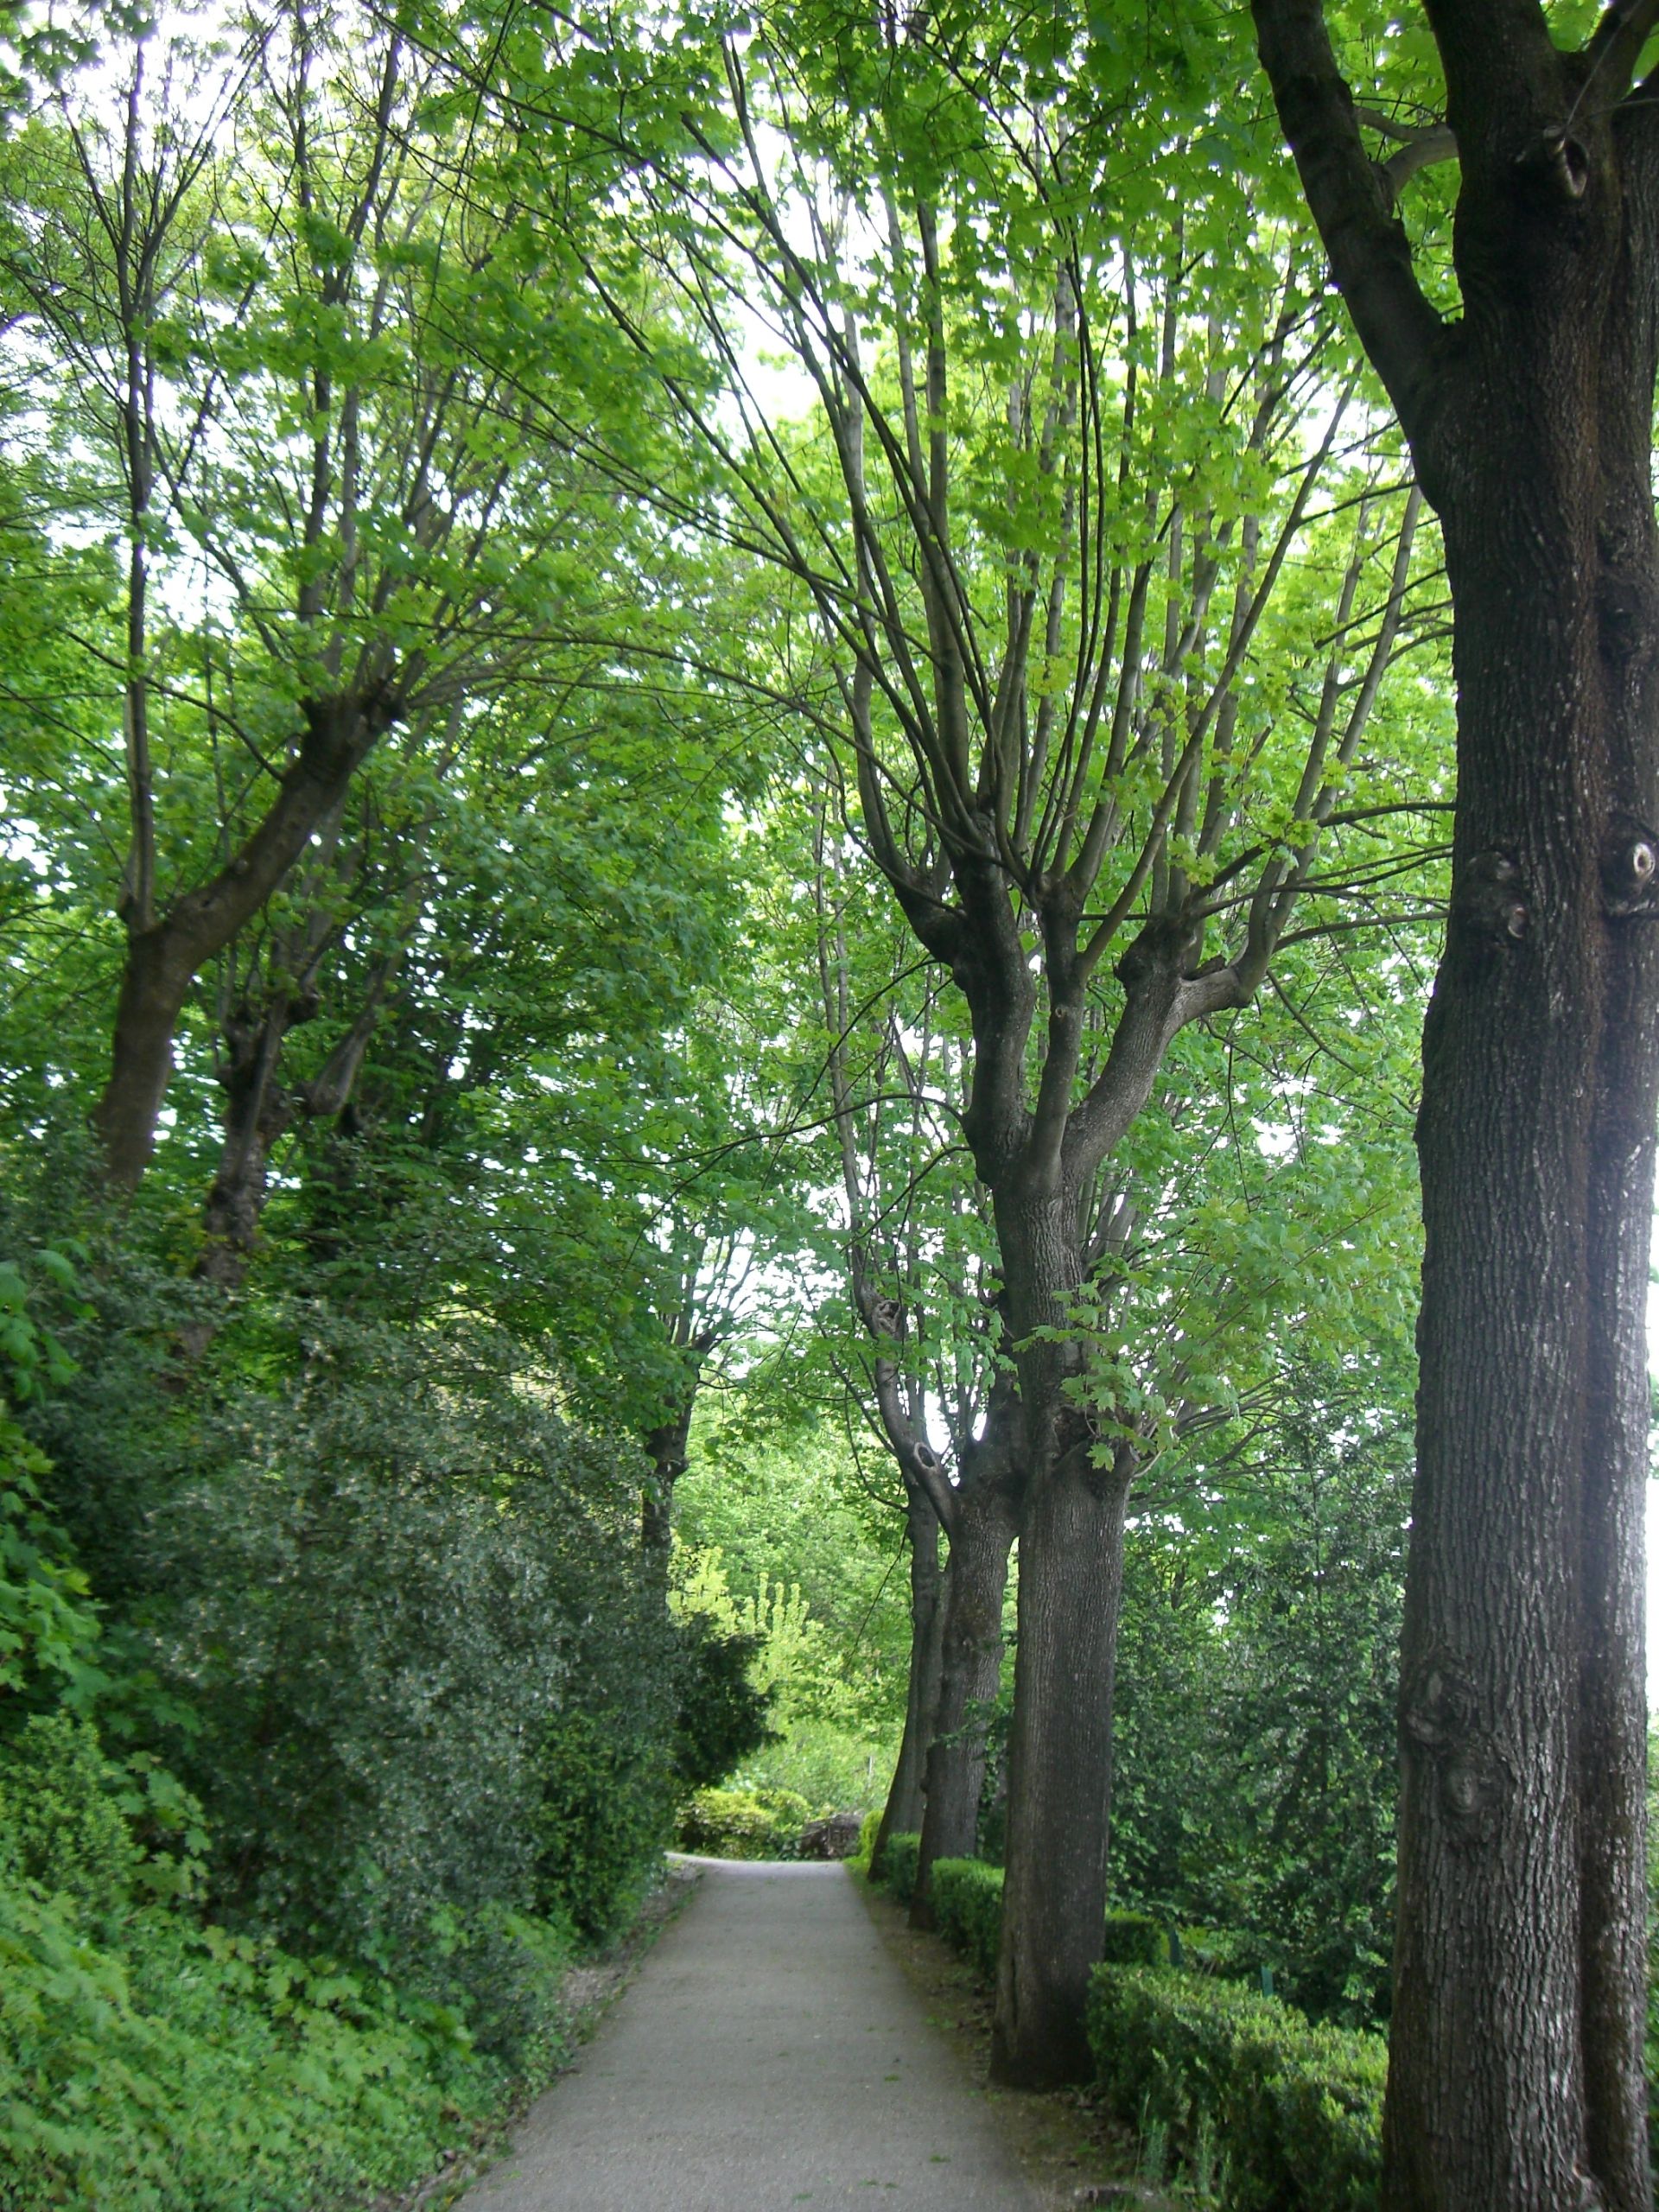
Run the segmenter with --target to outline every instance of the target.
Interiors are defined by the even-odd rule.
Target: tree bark
[[[671,1543],[673,1491],[677,1482],[686,1468],[690,1431],[696,1403],[696,1382],[694,1377],[683,1399],[664,1421],[648,1432],[643,1442],[652,1471],[643,1493],[641,1516],[641,1544],[644,1554],[666,1585]]]
[[[1416,289],[1405,237],[1363,155],[1318,5],[1255,0],[1262,54],[1308,197],[1363,338],[1401,413],[1425,489],[1441,514],[1453,607],[1459,769],[1452,914],[1426,1028],[1419,1143],[1426,1230],[1415,1489],[1402,1655],[1399,1905],[1382,2196],[1389,2212],[1646,2212],[1651,2202],[1642,2058],[1644,1997],[1644,1726],[1641,1529],[1647,1413],[1642,1333],[1659,1082],[1659,953],[1655,945],[1659,802],[1654,689],[1659,614],[1650,474],[1659,194],[1651,84],[1620,102],[1658,10],[1614,7],[1583,54],[1557,50],[1540,9],[1430,7],[1462,171],[1453,246],[1465,319],[1445,326]]]
[[[1030,1491],[1021,1523],[1018,1618],[1020,1684],[1011,1734],[1007,1867],[992,2061],[995,2077],[1016,2087],[1045,2088],[1086,2076],[1091,2069],[1084,2024],[1089,1977],[1103,1950],[1107,1880],[1112,1701],[1129,1469],[1096,1470],[1074,1457]]]
[[[872,1853],[871,1867],[879,1873],[887,1844],[893,1835],[919,1833],[923,1824],[924,1781],[929,1743],[939,1699],[942,1637],[948,1573],[940,1571],[938,1518],[930,1500],[917,1484],[906,1483],[906,1537],[911,1556],[911,1647],[905,1720],[899,1753]]]
[[[1003,1603],[1016,1521],[1015,1501],[1006,1466],[982,1473],[969,1469],[957,1492],[957,1510],[946,1576],[938,1692],[925,1764],[925,1796],[917,1878],[910,1913],[912,1926],[932,1926],[931,1871],[938,1859],[976,1856],[988,1724],[1001,1682]],[[977,1449],[997,1452],[1000,1440],[986,1437]]]

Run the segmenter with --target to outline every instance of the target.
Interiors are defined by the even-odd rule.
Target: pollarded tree
[[[964,1134],[990,1200],[1020,1394],[1020,1618],[996,2064],[1013,2081],[1049,2082],[1086,2066],[1082,2004],[1104,1908],[1112,1659],[1124,1512],[1139,1454],[1129,1424],[1095,1418],[1076,1306],[1110,1213],[1111,1162],[1181,1029],[1250,1001],[1306,889],[1351,889],[1379,865],[1342,838],[1344,821],[1401,802],[1393,783],[1351,792],[1370,712],[1404,633],[1417,506],[1332,363],[1332,327],[1298,246],[1253,214],[1234,175],[1193,162],[1177,189],[1156,181],[1171,148],[1214,138],[1208,95],[1177,42],[1156,92],[1126,64],[1108,118],[1077,97],[1084,56],[1024,23],[949,10],[905,24],[833,6],[782,10],[720,48],[726,101],[690,114],[701,157],[688,165],[641,137],[639,191],[660,184],[612,264],[595,256],[589,276],[659,370],[715,474],[719,493],[678,512],[770,568],[790,622],[822,642],[799,696],[856,771],[864,837],[917,938],[964,996],[973,1041]],[[727,409],[704,407],[632,308],[643,241],[685,318],[728,364],[734,391]],[[771,421],[745,381],[756,313],[811,385],[821,436]],[[525,143],[562,96],[544,79],[525,92]],[[769,635],[737,671],[750,683],[779,683]]]
[[[931,1926],[931,1870],[935,1859],[975,1853],[988,1718],[1001,1684],[1005,1588],[1019,1506],[1012,1371],[984,1202],[959,1133],[969,1059],[936,974],[918,975],[908,932],[875,930],[859,913],[869,893],[868,858],[830,813],[828,789],[819,788],[810,865],[824,1039],[811,1085],[827,1090],[844,1208],[836,1240],[850,1306],[865,1340],[842,1370],[891,1456],[903,1491],[912,1573],[912,1651],[905,1730],[876,1846],[877,1857],[891,1834],[921,1833],[912,1921]],[[938,1553],[941,1534],[949,1549],[942,1577]],[[937,1430],[949,1438],[948,1455],[936,1446]]]
[[[1533,0],[1472,0],[1357,23],[1344,67],[1319,0],[1255,0],[1259,50],[1338,288],[1404,428],[1421,483],[1440,516],[1452,601],[1459,774],[1451,923],[1426,1029],[1420,1144],[1426,1230],[1416,1488],[1403,1652],[1400,1902],[1384,2197],[1395,2212],[1598,2206],[1637,2212],[1651,2202],[1643,2068],[1645,1756],[1642,1545],[1648,1403],[1643,1329],[1659,1071],[1659,940],[1652,926],[1659,801],[1655,688],[1659,588],[1650,468],[1659,316],[1659,80],[1637,78],[1659,8],[1619,0],[1595,24]],[[1457,159],[1450,276],[1401,214],[1403,188],[1426,163]]]

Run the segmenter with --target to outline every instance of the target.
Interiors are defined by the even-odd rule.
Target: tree
[[[1325,380],[1331,334],[1297,247],[1254,215],[1229,168],[1195,161],[1178,196],[1149,184],[1173,144],[1208,144],[1214,105],[1175,36],[1157,86],[1120,55],[1109,115],[1077,100],[1084,60],[1026,21],[945,9],[905,25],[833,5],[779,10],[713,54],[724,97],[678,106],[695,158],[638,124],[638,185],[653,182],[652,226],[589,276],[661,378],[715,480],[679,517],[774,570],[781,613],[734,676],[796,696],[849,760],[869,849],[919,943],[963,995],[973,1039],[964,1135],[991,1203],[1019,1389],[1021,1583],[996,2065],[1007,2079],[1038,2085],[1087,2066],[1082,2006],[1104,1909],[1112,1658],[1124,1512],[1139,1454],[1128,1424],[1093,1419],[1074,1304],[1111,1239],[1114,1159],[1173,1037],[1253,999],[1305,891],[1367,892],[1400,862],[1332,852],[1372,704],[1405,633],[1417,501],[1400,492],[1385,442],[1339,455],[1353,391]],[[643,234],[658,283],[731,377],[726,410],[707,404],[631,304]],[[758,313],[813,386],[822,436],[774,423],[745,381],[746,334]],[[575,99],[544,76],[523,86],[524,146]],[[1388,784],[1367,794],[1365,836],[1402,795]]]
[[[628,522],[572,455],[592,362],[577,315],[554,316],[515,262],[516,210],[434,190],[435,166],[455,167],[445,124],[429,111],[433,74],[395,31],[337,12],[291,7],[230,48],[172,40],[158,64],[147,33],[122,48],[123,99],[112,125],[87,86],[68,84],[7,150],[10,192],[0,267],[21,312],[22,340],[70,372],[54,404],[64,505],[120,541],[122,638],[86,647],[118,701],[124,771],[124,863],[113,899],[124,940],[108,1074],[93,1112],[113,1186],[132,1189],[148,1167],[182,1014],[197,979],[231,950],[302,862],[327,876],[355,779],[397,729],[408,755],[455,753],[477,737],[486,705],[513,682],[569,680],[570,645],[632,559]],[[307,993],[311,922],[299,916],[257,1005],[229,1004],[230,1166],[259,1151],[259,1075]],[[231,1179],[215,1233],[234,1242],[249,1211]],[[526,438],[521,385],[537,396],[537,435]]]
[[[821,1068],[829,1091],[845,1211],[842,1245],[849,1303],[866,1342],[853,1357],[868,1421],[887,1446],[902,1486],[912,1573],[912,1649],[905,1732],[872,1858],[875,1865],[893,1834],[921,1834],[910,1913],[914,1925],[931,1926],[931,1868],[937,1859],[975,1853],[988,1719],[1001,1684],[1005,1587],[1017,1516],[1009,1351],[984,1218],[987,1203],[959,1136],[969,1054],[934,974],[917,978],[908,931],[853,926],[871,874],[856,840],[830,822],[828,788],[817,793],[811,861],[824,1041]],[[850,948],[856,939],[867,957],[855,972]],[[949,1436],[948,1456],[935,1447],[934,1427]],[[943,1576],[938,1554],[941,1534],[949,1549]]]
[[[1255,0],[1259,53],[1338,289],[1407,435],[1419,479],[1440,518],[1452,600],[1459,774],[1451,920],[1425,1032],[1420,1148],[1426,1224],[1416,1484],[1402,1653],[1401,1872],[1384,2200],[1396,2212],[1586,2206],[1634,2212],[1651,2202],[1643,2067],[1644,1797],[1642,1523],[1648,1404],[1643,1327],[1659,1079],[1659,944],[1652,927],[1659,795],[1654,694],[1659,590],[1650,472],[1659,296],[1659,83],[1637,78],[1659,10],[1618,0],[1583,43],[1567,43],[1567,14],[1536,3],[1430,5],[1374,45],[1358,108],[1319,0]],[[1450,288],[1401,217],[1400,191],[1426,162],[1458,160]]]

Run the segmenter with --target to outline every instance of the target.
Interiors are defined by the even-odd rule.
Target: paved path
[[[709,1863],[691,1903],[665,1931],[574,2071],[532,2107],[507,2158],[461,2201],[463,2212],[839,2212],[844,2208],[893,2207],[895,2212],[1028,2212],[1034,2202],[979,2097],[885,1948],[842,1866]]]

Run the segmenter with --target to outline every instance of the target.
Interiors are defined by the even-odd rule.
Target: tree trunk
[[[992,2062],[994,2078],[1014,2086],[1041,2089],[1084,2077],[1091,2069],[1084,2022],[1088,1981],[1103,1949],[1106,1897],[1112,1699],[1129,1469],[1095,1470],[1071,1455],[1028,1490],[1021,1521],[1016,1695],[1011,1737],[1007,1851]]]
[[[1642,2066],[1644,1922],[1642,1498],[1647,1409],[1641,1338],[1659,1082],[1659,766],[1654,688],[1659,609],[1650,466],[1659,296],[1659,79],[1630,86],[1656,21],[1652,5],[1609,6],[1583,50],[1566,51],[1541,6],[1428,6],[1446,80],[1446,142],[1460,163],[1452,247],[1464,314],[1447,322],[1419,285],[1389,165],[1371,159],[1318,3],[1253,0],[1262,55],[1303,184],[1358,331],[1400,413],[1424,488],[1444,523],[1459,711],[1452,915],[1427,1026],[1419,1142],[1426,1230],[1415,1489],[1402,1653],[1398,1921],[1382,2197],[1389,2212],[1646,2212],[1651,2202]]]
[[[966,1480],[957,1493],[957,1512],[946,1580],[939,1691],[925,1770],[925,1800],[917,1880],[910,1913],[912,1926],[932,1926],[931,1870],[938,1859],[976,1856],[988,1723],[1001,1682],[1003,1601],[1015,1524],[1014,1503],[1007,1480],[993,1478]]]
[[[1641,1518],[1646,1419],[1642,1328],[1659,1066],[1649,892],[1659,804],[1649,693],[1656,624],[1647,422],[1654,378],[1647,331],[1639,333],[1641,407],[1606,404],[1608,334],[1567,269],[1551,316],[1535,311],[1550,290],[1536,264],[1515,295],[1532,314],[1486,315],[1473,326],[1482,430],[1438,483],[1456,620],[1459,778],[1452,919],[1426,1031],[1421,1150],[1426,1233],[1417,1478],[1402,1658],[1399,1910],[1384,2202],[1396,2212],[1641,2212],[1650,2203],[1642,2069],[1643,1870]],[[1583,254],[1581,238],[1546,229],[1510,267]]]
[[[296,1103],[276,1081],[276,1070],[292,1015],[286,1001],[277,1001],[256,1021],[245,1014],[225,1022],[225,1041],[229,1052],[219,1077],[225,1093],[224,1137],[218,1169],[204,1210],[204,1245],[194,1271],[199,1278],[232,1290],[244,1280],[257,1240],[259,1221],[267,1197],[270,1152],[292,1121]]]
[[[939,1556],[939,1522],[932,1505],[918,1484],[906,1483],[906,1532],[911,1557],[911,1647],[905,1721],[898,1758],[871,1855],[872,1870],[879,1873],[887,1842],[893,1835],[917,1834],[922,1827],[924,1774],[939,1696],[942,1637],[948,1573],[942,1576]]]
[[[693,1378],[681,1404],[645,1437],[645,1448],[653,1470],[643,1493],[641,1516],[641,1547],[649,1565],[666,1587],[671,1545],[673,1491],[686,1467],[690,1430],[696,1402],[696,1382]]]
[[[349,785],[351,779],[398,712],[394,697],[375,691],[305,702],[302,740],[264,817],[226,864],[213,877],[178,898],[159,921],[130,929],[115,1020],[110,1076],[92,1116],[110,1182],[118,1191],[136,1190],[153,1154],[158,1118],[173,1065],[173,1043],[186,998],[195,976],[266,904]]]

